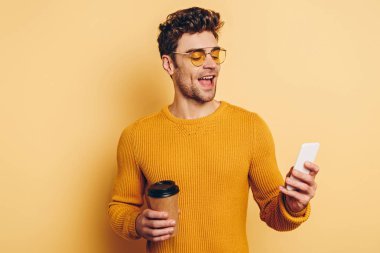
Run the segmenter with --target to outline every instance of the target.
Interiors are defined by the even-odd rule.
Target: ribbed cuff
[[[136,220],[139,214],[141,213],[140,210],[136,210],[138,211],[133,211],[133,212],[128,214],[129,218],[128,221],[127,228],[128,238],[135,240],[140,239],[141,237],[141,236],[137,234],[136,227]]]
[[[298,212],[293,212],[287,209],[285,205],[285,196],[281,191],[280,193],[280,198],[279,203],[280,201],[280,210],[284,217],[292,223],[296,224],[300,224],[307,220],[308,219],[310,215],[311,209],[310,202],[306,207],[306,208]]]

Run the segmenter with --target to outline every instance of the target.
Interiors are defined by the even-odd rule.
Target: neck
[[[182,100],[180,101],[175,99],[171,105],[169,105],[169,110],[175,117],[185,119],[196,119],[198,118],[207,116],[211,114],[219,107],[220,103],[220,101],[216,101],[215,99],[211,101],[202,103],[192,100]]]

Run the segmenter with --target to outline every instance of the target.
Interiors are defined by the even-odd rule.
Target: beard
[[[213,89],[211,90],[204,91],[198,86],[190,81],[181,79],[177,73],[176,72],[173,76],[173,77],[178,88],[182,95],[186,98],[194,100],[198,102],[199,103],[204,103],[212,101],[214,99],[216,92],[216,79],[215,81],[215,85]]]

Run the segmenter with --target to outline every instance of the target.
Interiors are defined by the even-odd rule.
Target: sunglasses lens
[[[205,57],[205,53],[202,51],[194,51],[193,53],[192,51],[190,58],[191,56],[191,59],[192,63],[196,66],[201,66],[204,62]]]
[[[218,64],[220,64],[220,57],[219,59],[220,55],[220,50],[213,50],[211,53],[211,55],[214,61]]]
[[[206,56],[206,52],[202,50],[198,50],[200,51],[195,51],[191,52],[190,57],[193,64],[193,65],[198,67],[204,64],[204,63]],[[219,64],[223,63],[226,57],[226,50],[222,49],[213,49],[210,54],[213,60],[218,64]]]
[[[211,51],[211,55],[214,61],[218,64],[220,64],[224,62],[226,55],[226,51],[224,50],[218,49]]]

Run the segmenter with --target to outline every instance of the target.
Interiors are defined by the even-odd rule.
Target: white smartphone
[[[319,143],[304,143],[302,145],[298,155],[298,157],[295,164],[293,168],[295,170],[297,170],[306,174],[309,174],[309,170],[304,167],[304,163],[307,161],[314,162],[316,158],[320,145]],[[287,185],[287,189],[290,190],[295,189],[291,186]]]

